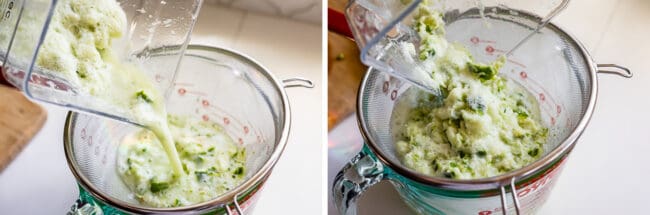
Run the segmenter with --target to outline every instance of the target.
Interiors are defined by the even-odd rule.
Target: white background
[[[255,214],[275,214],[305,211],[321,211],[323,197],[320,185],[324,179],[321,168],[322,158],[322,86],[322,65],[321,26],[265,15],[259,15],[234,9],[223,9],[207,4],[202,8],[191,43],[214,45],[234,49],[255,59],[265,66],[279,78],[286,78],[301,76],[312,80],[316,86],[314,89],[292,88],[287,90],[292,110],[292,128],[287,147],[262,191],[259,202],[254,210]],[[50,105],[43,105],[48,111],[48,118],[44,127],[9,166],[0,175],[0,214],[64,214],[75,201],[78,193],[75,181],[67,166],[63,150],[63,127],[67,110]]]
[[[565,11],[554,21],[582,41],[597,63],[616,63],[626,66],[632,70],[634,76],[632,80],[610,75],[599,75],[599,94],[595,112],[588,126],[568,160],[547,203],[539,214],[650,214],[650,187],[647,182],[650,177],[650,101],[650,74],[648,70],[650,59],[650,0],[573,0]],[[361,214],[396,214],[405,208],[388,182],[382,183],[379,187],[372,188],[361,200]],[[335,172],[342,167],[343,154],[350,151],[338,148],[334,154],[330,149],[328,168],[330,173]],[[358,135],[340,129],[335,138],[339,141],[348,141]],[[356,128],[356,122],[352,121],[348,128]],[[332,209],[330,204],[330,214],[336,214]]]
[[[309,22],[315,24],[319,24],[321,20],[322,8],[322,0],[289,0],[291,1],[283,0],[204,0],[205,4],[219,4],[226,7],[237,8],[245,10],[259,12],[287,18]]]

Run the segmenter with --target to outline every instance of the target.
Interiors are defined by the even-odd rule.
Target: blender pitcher
[[[7,82],[25,93],[30,99],[62,106],[78,111],[104,116],[124,121],[128,118],[128,114],[99,99],[82,92],[79,85],[54,72],[40,68],[37,62],[39,50],[45,39],[56,6],[59,0],[0,0],[0,8],[2,15],[0,22],[0,60],[2,64],[2,73],[0,81],[4,78]],[[125,56],[128,61],[137,63],[145,67],[144,71],[157,90],[166,95],[173,82],[175,73],[188,41],[202,2],[201,0],[175,1],[116,0],[126,14],[127,28],[122,37],[114,41],[113,46],[119,56]],[[168,61],[151,63],[150,50],[164,46],[175,56]]]
[[[447,32],[446,38],[449,42],[462,44],[470,47],[469,52],[480,62],[490,62],[500,55],[510,55],[522,44],[527,40],[567,6],[569,0],[540,1],[502,0],[438,0],[351,0],[345,11],[348,24],[361,51],[361,61],[365,64],[381,71],[390,73],[426,90],[432,91],[436,88],[434,83],[429,80],[430,75],[422,69],[416,56],[412,56],[402,53],[399,44],[404,42],[411,43],[417,47],[421,44],[418,35],[412,28],[414,13],[421,4],[429,2],[437,2],[433,5],[427,5],[442,13],[447,29],[462,26],[464,31]],[[543,16],[525,20],[528,27],[524,29],[497,29],[493,27],[494,23],[505,17],[501,14],[515,13],[519,10],[525,11],[531,14],[546,14]],[[493,54],[489,56],[482,55],[482,50],[473,48],[476,44],[494,42],[486,38],[500,38],[505,37],[510,39],[500,41],[499,49],[489,48]],[[475,21],[475,16],[483,19],[467,26],[465,20],[470,19]],[[484,37],[467,37],[467,35],[480,35]]]

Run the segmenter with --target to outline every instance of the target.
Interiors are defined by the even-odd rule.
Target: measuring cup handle
[[[79,193],[80,191],[79,197],[71,207],[67,214],[68,215],[91,215],[114,214],[120,214],[120,212],[113,208],[107,207],[103,207],[95,201],[93,197],[79,185]]]
[[[369,188],[379,182],[385,179],[385,174],[383,165],[364,148],[361,152],[354,157],[337,175],[335,178],[332,190],[335,204],[340,214],[345,215],[357,215],[357,201],[361,194]]]
[[[103,214],[102,210],[101,209],[98,205],[93,202],[93,203],[86,202],[81,199],[78,199],[72,206],[67,214],[68,215],[94,215]]]

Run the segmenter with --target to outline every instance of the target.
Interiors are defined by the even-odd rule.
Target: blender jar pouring
[[[54,104],[80,111],[112,118],[128,122],[129,113],[84,90],[80,83],[69,76],[48,69],[44,69],[39,60],[48,31],[52,27],[55,11],[59,5],[63,5],[68,2],[61,0],[16,0],[12,1],[1,1],[0,6],[3,10],[4,14],[0,22],[0,59],[2,63],[2,77],[8,82],[25,93],[30,99]],[[110,47],[117,57],[116,61],[127,62],[144,71],[146,78],[152,82],[153,88],[166,95],[173,82],[178,64],[189,40],[189,36],[196,20],[202,1],[198,0],[186,1],[158,1],[118,0],[117,2],[123,11],[126,19],[122,31],[121,37],[115,39]],[[150,50],[162,47],[166,47],[175,57],[169,61],[152,63],[150,59]],[[95,25],[111,25],[110,21],[101,20]],[[108,82],[106,90],[113,90]]]
[[[407,53],[400,47],[406,44],[417,47],[423,44],[417,33],[412,29],[413,21],[413,16],[420,6],[424,4],[443,14],[443,18],[447,29],[463,28],[459,31],[447,32],[446,39],[450,42],[463,44],[469,48],[469,52],[480,62],[491,62],[501,55],[509,55],[565,8],[570,0],[554,1],[535,1],[495,0],[475,1],[471,0],[459,1],[442,0],[430,5],[428,0],[398,1],[354,0],[349,3],[346,9],[346,17],[358,45],[361,50],[361,59],[364,64],[404,79],[424,89],[435,92],[436,84],[429,80],[430,75],[425,71],[417,56]],[[510,18],[509,15],[523,9],[531,14],[547,14],[524,20],[530,28],[516,31],[508,29],[496,29],[492,27],[493,23],[499,20]],[[493,46],[489,48],[481,45],[493,42],[490,38],[503,38],[510,38],[500,43],[498,49]],[[490,50],[490,54],[486,55],[483,50]]]

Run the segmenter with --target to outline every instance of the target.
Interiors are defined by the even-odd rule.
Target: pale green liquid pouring
[[[38,54],[36,65],[38,69],[57,75],[76,87],[80,94],[89,96],[103,104],[92,104],[101,107],[109,107],[116,109],[132,122],[145,126],[156,134],[164,148],[176,175],[181,176],[183,172],[166,119],[167,115],[163,98],[153,84],[152,80],[144,74],[145,69],[129,61],[118,57],[123,54],[113,49],[113,41],[122,37],[127,28],[127,21],[125,13],[116,0],[59,0],[54,11],[46,36]],[[33,10],[25,10],[21,16],[21,20],[12,49],[12,55],[19,59],[29,59],[34,49],[27,40],[36,39],[41,33],[43,11]],[[7,44],[12,36],[13,26],[0,25],[0,44]],[[40,5],[50,5],[46,0],[35,0],[30,3],[36,7]]]

